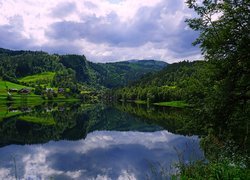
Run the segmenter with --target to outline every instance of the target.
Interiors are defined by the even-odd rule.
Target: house
[[[23,88],[19,90],[18,93],[21,94],[25,94],[23,95],[27,94],[30,94],[31,92],[31,90],[26,88]]]

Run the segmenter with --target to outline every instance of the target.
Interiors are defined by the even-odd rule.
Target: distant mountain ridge
[[[165,66],[167,64],[169,64],[165,62],[160,60],[148,59],[133,59],[131,60],[124,60],[131,63],[149,63],[150,64],[151,63],[160,65]]]

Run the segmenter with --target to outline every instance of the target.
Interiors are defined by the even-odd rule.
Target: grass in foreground
[[[165,102],[153,103],[154,105],[159,106],[163,106],[176,107],[183,108],[189,106],[188,104],[183,101],[171,101],[169,102]]]

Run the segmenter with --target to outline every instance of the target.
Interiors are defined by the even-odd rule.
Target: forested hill
[[[197,67],[205,63],[201,61],[192,61],[194,62],[185,61],[176,63],[170,64],[166,67],[156,73],[150,74],[150,73],[146,75],[141,77],[139,80],[135,81],[130,85],[133,86],[138,86],[142,87],[155,86],[159,86],[157,87],[164,86],[172,86],[176,85],[187,78],[188,78],[192,75],[197,71]]]
[[[18,79],[23,77],[37,74],[47,72],[55,72],[55,76],[58,81],[53,84],[58,86],[62,86],[63,84],[59,82],[66,79],[72,81],[67,83],[65,81],[64,85],[69,84],[73,82],[82,83],[95,87],[104,87],[111,88],[123,86],[128,84],[131,82],[140,78],[147,73],[159,71],[165,67],[168,63],[157,61],[152,60],[146,61],[135,61],[137,60],[112,63],[95,63],[88,61],[84,55],[57,55],[55,54],[51,55],[45,52],[37,51],[14,51],[0,48],[0,76],[2,79],[14,82],[18,82]]]
[[[148,74],[126,87],[122,88],[116,90],[111,92],[111,96],[117,99],[121,99],[125,101],[137,101],[141,103],[153,103],[169,101],[194,101],[193,97],[201,95],[202,97],[204,93],[203,91],[205,87],[203,83],[206,83],[206,75],[207,73],[209,76],[209,72],[206,67],[210,65],[205,61],[195,61],[191,62],[187,61],[182,62],[170,64],[162,70],[152,74]]]
[[[130,84],[136,80],[140,79],[142,77],[146,74],[156,72],[161,70],[168,65],[167,64],[167,63],[161,61],[149,60],[129,60],[131,61],[126,61],[113,63],[99,64],[100,65],[106,70],[105,73],[104,80],[103,78],[103,83],[105,86],[110,88],[117,87]]]
[[[161,61],[149,60],[127,61],[118,62],[112,63],[94,63],[86,60],[85,56],[73,55],[64,55],[60,57],[60,61],[65,67],[73,69],[76,73],[76,77],[78,81],[82,82],[86,82],[93,85],[98,84],[105,86],[103,87],[111,88],[124,86],[140,78],[144,75],[150,72],[154,72],[162,70],[163,68],[167,66],[167,63]]]

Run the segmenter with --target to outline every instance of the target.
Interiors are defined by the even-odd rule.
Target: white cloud
[[[53,1],[47,0],[9,0],[7,1],[0,1],[0,28],[1,32],[0,37],[0,47],[14,49],[20,49],[43,50],[53,53],[70,53],[85,54],[89,60],[100,62],[133,59],[156,59],[171,62],[199,56],[200,52],[197,48],[193,48],[191,44],[197,35],[185,25],[184,18],[192,16],[192,12],[188,10],[183,0],[178,0],[174,1],[170,0],[92,0],[57,0]],[[4,37],[7,33],[10,36]]]
[[[10,169],[4,168],[0,168],[0,179],[11,180],[15,179],[14,174],[12,174]]]
[[[105,131],[95,131],[95,132],[88,134],[87,138],[83,141],[81,142],[84,144],[80,145],[84,148],[80,148],[76,150],[81,153],[86,153],[97,148],[106,148],[110,147],[114,145],[124,145],[135,144],[139,145],[144,146],[149,149],[154,149],[157,143],[158,144],[159,143],[166,144],[170,142],[174,139],[178,137],[166,131],[161,131],[149,133],[141,132],[127,132]],[[145,138],[140,138],[143,137]]]

